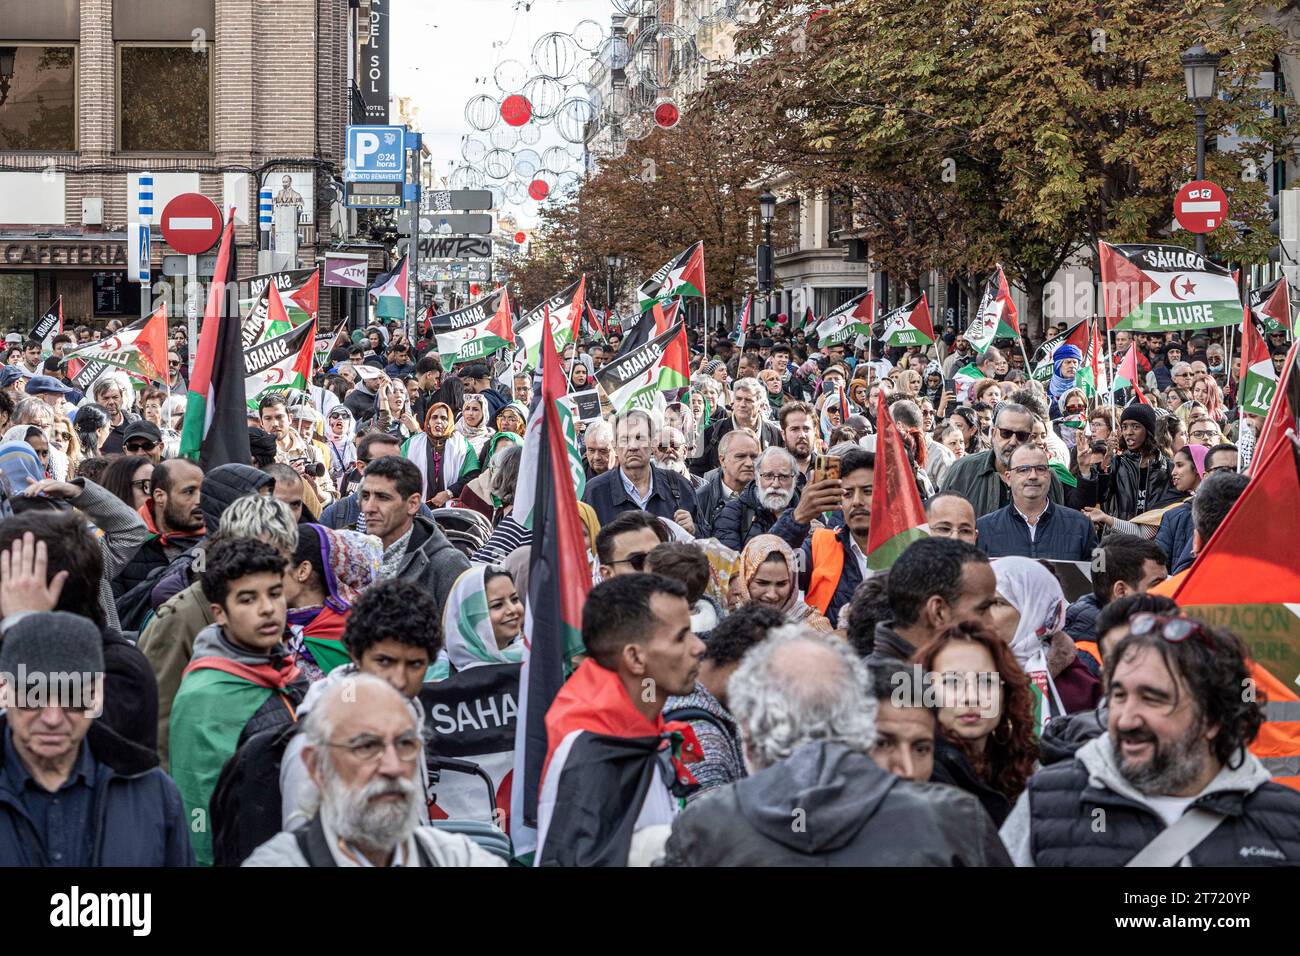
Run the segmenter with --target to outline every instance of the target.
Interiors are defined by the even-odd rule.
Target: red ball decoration
[[[654,111],[654,121],[660,128],[667,129],[673,128],[679,123],[681,116],[680,110],[675,103],[667,100],[658,104]]]
[[[530,184],[528,188],[528,193],[531,198],[538,201],[546,199],[549,194],[550,188],[546,181],[539,179],[535,179]]]
[[[500,113],[503,119],[508,125],[516,127],[522,126],[529,122],[532,116],[532,107],[530,101],[521,94],[513,94],[504,99],[500,108]]]
[[[521,245],[527,242],[527,234],[521,231],[515,233],[514,239],[515,243]]]

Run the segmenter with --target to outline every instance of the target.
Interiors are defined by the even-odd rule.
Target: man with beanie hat
[[[187,866],[193,864],[184,809],[177,787],[159,767],[154,752],[122,738],[97,718],[105,702],[105,662],[100,632],[93,623],[78,615],[57,611],[30,614],[8,629],[0,646],[0,737],[0,861],[9,866]]]
[[[1172,463],[1156,443],[1156,415],[1151,406],[1135,401],[1122,411],[1117,439],[1118,452],[1107,466],[1104,460],[1086,469],[1081,462],[1077,494],[1081,501],[1095,501],[1099,506],[1083,509],[1095,522],[1114,525],[1114,521],[1127,522],[1139,514],[1173,503],[1182,497],[1172,484]],[[1133,534],[1130,529],[1116,526],[1115,530]]]

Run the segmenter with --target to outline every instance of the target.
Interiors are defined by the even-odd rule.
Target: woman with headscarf
[[[997,582],[998,601],[992,609],[995,630],[1008,645],[1023,670],[1043,692],[1043,724],[1048,717],[1090,709],[1101,699],[1101,683],[1079,659],[1074,642],[1063,630],[1068,602],[1055,575],[1041,563],[1030,558],[1014,556],[995,559],[992,564]]]
[[[1063,414],[1058,400],[1075,386],[1075,379],[1082,361],[1082,353],[1079,348],[1066,342],[1059,347],[1052,353],[1053,370],[1048,389],[1048,394],[1054,418]]]
[[[514,401],[498,410],[495,421],[496,434],[507,432],[521,437],[524,433],[529,411],[519,401]],[[492,441],[497,437],[493,434]]]
[[[6,435],[5,441],[0,444],[0,473],[3,477],[6,487],[0,490],[4,494],[2,516],[12,515],[11,497],[22,493],[31,485],[46,478],[43,462],[31,445],[22,440],[9,440]]]
[[[40,464],[42,472],[41,478],[50,477],[57,477],[50,474],[50,445],[45,432],[40,426],[27,424],[13,426],[5,432],[0,440],[4,443],[1,447],[11,444],[24,444],[35,453]]]
[[[950,399],[943,373],[942,367],[937,360],[931,360],[925,368],[922,374],[922,395],[930,401],[938,418],[946,417],[946,406]]]
[[[1161,517],[1159,525],[1155,532],[1155,539],[1168,556],[1168,569],[1171,574],[1186,567],[1192,558],[1191,549],[1193,528],[1192,511],[1194,496],[1205,473],[1205,462],[1210,448],[1200,444],[1186,444],[1174,453],[1171,484],[1178,492],[1188,495],[1187,500],[1166,510]]]
[[[454,433],[463,437],[473,449],[475,456],[481,455],[488,439],[495,430],[491,426],[491,411],[486,399],[481,394],[465,394],[462,408],[454,427]]]
[[[782,613],[788,623],[805,625],[822,632],[830,632],[834,627],[827,618],[807,603],[798,587],[798,575],[794,552],[784,540],[772,534],[763,534],[750,539],[740,554],[740,589],[743,603],[759,603]]]
[[[351,530],[336,530],[313,524],[300,524],[297,548],[285,576],[285,595],[289,608],[287,622],[290,633],[287,645],[306,676],[313,682],[351,660],[341,638],[354,601],[378,578],[383,548],[378,538]]]
[[[422,497],[434,507],[440,507],[460,492],[460,483],[453,480],[449,485],[447,477],[459,474],[455,469],[449,469],[447,460],[450,445],[457,445],[456,467],[463,463],[469,447],[464,438],[455,434],[452,409],[446,403],[433,403],[427,412],[422,431],[411,437],[401,448],[401,454],[416,465],[423,478]]]
[[[767,417],[774,420],[778,417],[781,408],[784,403],[784,397],[781,376],[775,369],[764,368],[756,376],[763,385],[767,397],[769,413]]]
[[[499,458],[503,449],[510,447],[523,447],[523,438],[519,435],[506,431],[499,431],[492,436],[486,444],[478,473],[466,481],[459,497],[461,506],[478,511],[491,521],[495,518],[500,507],[500,502],[495,501],[492,489],[494,469],[493,462]]]
[[[325,432],[325,444],[329,454],[329,474],[336,487],[342,489],[344,477],[357,460],[355,441],[356,423],[352,411],[341,403],[331,409],[326,421]]]
[[[442,621],[445,649],[433,667],[430,678],[437,681],[470,668],[488,665],[518,663],[523,659],[524,645],[522,636],[523,608],[513,578],[505,568],[495,565],[473,565],[458,577],[447,598]]]

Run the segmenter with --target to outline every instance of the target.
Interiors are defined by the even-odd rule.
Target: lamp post
[[[614,301],[614,278],[616,270],[621,268],[623,264],[622,258],[614,253],[606,256],[607,271],[606,304],[607,317],[605,322],[608,322],[608,314],[612,312]]]
[[[764,230],[764,242],[759,254],[760,270],[760,282],[767,295],[767,314],[769,321],[775,312],[773,301],[774,283],[774,261],[771,236],[771,223],[775,214],[777,198],[766,188],[759,198],[760,214]]]
[[[1218,67],[1221,59],[1219,55],[1210,52],[1199,42],[1179,57],[1184,70],[1187,101],[1193,104],[1196,128],[1196,180],[1203,180],[1205,176],[1205,150],[1207,105],[1214,98]],[[1203,256],[1205,252],[1205,236],[1199,233],[1196,238],[1196,253]]]

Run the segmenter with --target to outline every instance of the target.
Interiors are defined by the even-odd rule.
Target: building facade
[[[184,321],[183,276],[171,276],[179,264],[162,241],[160,219],[168,200],[184,192],[199,192],[235,215],[240,276],[259,272],[258,192],[267,185],[276,205],[295,209],[298,232],[278,235],[281,253],[295,251],[299,266],[311,267],[326,246],[347,236],[348,222],[336,184],[342,177],[345,128],[359,96],[355,84],[370,26],[369,0],[0,0],[0,329],[26,331],[55,298],[62,295],[65,324],[128,321],[162,300],[175,321]],[[151,283],[144,291],[128,277],[127,225],[137,219],[139,173],[153,174]],[[327,328],[344,300],[322,292],[321,324]]]

